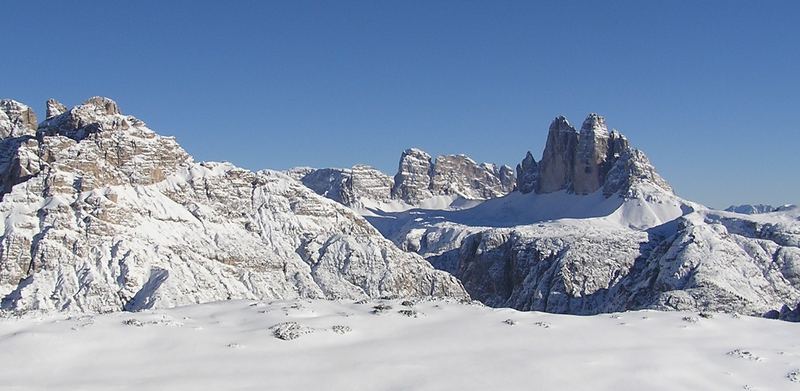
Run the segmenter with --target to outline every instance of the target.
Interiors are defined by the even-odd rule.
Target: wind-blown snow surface
[[[499,309],[446,301],[425,301],[411,305],[397,301],[281,301],[277,302],[229,301],[158,310],[66,318],[60,316],[0,320],[0,376],[4,390],[78,389],[83,390],[192,390],[204,389],[251,390],[534,390],[772,390],[800,388],[796,373],[800,366],[800,342],[797,337],[798,324],[724,314],[700,316],[696,313],[643,311],[581,317]]]

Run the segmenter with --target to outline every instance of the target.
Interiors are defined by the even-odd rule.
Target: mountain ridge
[[[537,162],[530,151],[516,168],[515,191],[461,207],[445,204],[400,210],[382,209],[380,204],[361,213],[400,248],[423,255],[436,267],[458,276],[471,296],[491,306],[552,312],[588,314],[636,309],[689,310],[740,312],[758,315],[785,306],[792,309],[800,299],[800,250],[800,223],[793,209],[754,217],[712,210],[704,206],[678,197],[641,151],[632,147],[626,137],[616,130],[609,130],[604,117],[591,112],[578,132],[563,115],[555,118],[550,125],[541,162]]]
[[[2,139],[0,166],[3,192],[0,208],[2,231],[0,238],[0,308],[7,313],[46,311],[101,312],[155,308],[237,298],[257,299],[401,297],[426,296],[468,298],[458,280],[448,274],[434,269],[423,258],[397,249],[360,216],[335,202],[319,196],[282,173],[271,171],[251,172],[226,163],[197,163],[170,137],[159,136],[137,118],[121,114],[114,100],[96,97],[65,111],[51,101],[47,119],[35,127],[18,103],[4,102],[2,129],[15,136]]]

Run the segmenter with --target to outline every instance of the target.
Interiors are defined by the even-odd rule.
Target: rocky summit
[[[349,169],[325,168],[317,169],[302,167],[289,170],[287,174],[301,181],[307,186],[319,194],[356,209],[367,207],[383,206],[394,203],[397,207],[404,208],[419,206],[432,199],[441,196],[449,199],[476,200],[480,201],[506,195],[514,189],[516,177],[511,167],[484,163],[479,164],[465,155],[444,155],[433,158],[427,153],[417,148],[411,148],[402,152],[397,173],[391,177],[369,166],[357,165]]]
[[[0,294],[3,312],[46,310],[99,312],[146,309],[237,298],[352,298],[409,296],[468,297],[456,278],[436,269],[418,255],[401,251],[377,232],[369,223],[351,210],[318,195],[290,177],[275,171],[252,172],[224,163],[196,163],[172,138],[158,135],[137,118],[122,113],[114,100],[96,97],[69,109],[54,101],[48,101],[46,120],[38,124],[31,108],[11,100],[0,101],[0,154],[2,235],[0,239]]]
[[[565,117],[561,116],[555,118],[550,125],[545,148],[541,162],[537,163],[529,152],[521,164],[517,167],[518,175],[517,189],[524,193],[550,193],[564,190],[578,194],[590,194],[602,188],[606,196],[616,193],[620,190],[630,188],[633,181],[644,180],[671,192],[669,185],[658,175],[642,152],[630,147],[627,138],[616,130],[609,131],[604,117],[592,112],[584,121],[580,131],[576,130]]]
[[[394,177],[362,164],[346,169],[295,168],[285,173],[268,170],[253,172],[225,163],[198,163],[171,137],[160,136],[139,119],[124,114],[112,99],[96,97],[71,108],[49,99],[45,119],[40,123],[30,107],[12,100],[0,100],[0,212],[3,226],[0,238],[0,312],[61,311],[105,312],[154,308],[230,299],[437,297],[473,298],[491,306],[562,313],[585,314],[641,309],[726,311],[795,320],[800,296],[800,209],[789,205],[777,208],[757,206],[718,211],[678,197],[645,156],[599,115],[590,113],[578,131],[562,116],[552,121],[540,162],[529,151],[516,168],[476,162],[463,154],[433,157],[418,148],[404,150]]]
[[[439,210],[420,208],[409,211],[372,210],[366,218],[401,248],[422,255],[436,267],[458,276],[472,297],[490,306],[562,313],[585,314],[642,309],[720,311],[760,315],[773,309],[776,317],[793,319],[793,313],[784,308],[795,308],[800,298],[800,211],[791,205],[780,208],[742,207],[724,213],[678,197],[641,150],[635,149],[620,132],[608,129],[604,117],[590,113],[578,132],[565,117],[557,116],[548,129],[546,146],[538,163],[530,151],[516,168],[516,190],[503,196],[491,198],[468,208]],[[401,169],[423,178],[425,156],[412,151],[409,162],[401,165]],[[768,213],[744,215],[753,211],[764,211]]]

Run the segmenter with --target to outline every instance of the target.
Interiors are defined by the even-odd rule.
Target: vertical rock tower
[[[647,181],[671,192],[671,187],[655,171],[645,155],[640,151],[631,148],[625,136],[615,130],[609,131],[604,117],[591,112],[584,121],[579,132],[573,128],[564,116],[557,116],[550,125],[546,146],[543,153],[542,161],[537,164],[530,152],[517,167],[517,189],[523,193],[548,193],[565,190],[577,194],[586,195],[602,189],[605,197],[621,190],[627,190],[633,182]]]

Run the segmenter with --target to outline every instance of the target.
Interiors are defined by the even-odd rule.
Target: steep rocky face
[[[327,168],[323,169],[309,169],[308,171],[302,172],[296,169],[290,171],[289,175],[297,178],[306,186],[318,194],[348,206],[354,201],[352,193],[353,189],[348,184],[350,181],[351,171],[346,169]]]
[[[636,183],[649,182],[671,193],[671,187],[656,173],[646,156],[640,151],[630,147],[627,138],[616,130],[609,132],[604,117],[593,113],[586,118],[579,133],[574,129],[564,117],[559,116],[551,123],[542,160],[538,165],[530,154],[518,167],[518,178],[524,175],[525,179],[518,179],[517,188],[523,193],[535,192],[541,194],[565,190],[576,194],[587,195],[602,189],[604,195],[608,197],[615,193],[626,196],[631,186]]]
[[[673,191],[669,183],[660,176],[644,153],[636,149],[626,149],[618,156],[604,178],[603,193],[606,197],[610,197],[615,194],[628,198],[640,198],[640,190],[642,186],[647,185],[655,187],[665,193],[671,194]]]
[[[473,200],[483,200],[499,197],[513,191],[516,181],[514,171],[508,166],[498,166],[486,163],[479,164],[465,155],[445,155],[432,159],[430,154],[415,148],[402,152],[398,172],[393,178],[369,166],[357,165],[350,169],[323,168],[317,169],[301,167],[288,170],[287,174],[298,180],[319,194],[348,206],[358,208],[365,204],[386,203],[398,201],[410,206],[416,205],[435,196],[455,196]]]
[[[499,167],[489,164],[479,164],[465,155],[442,155],[432,161],[431,156],[421,150],[413,148],[403,152],[392,190],[392,198],[405,201],[410,204],[416,204],[425,199],[438,195],[456,195],[467,199],[480,200],[499,197],[512,191],[515,181],[515,177],[510,167],[505,166]]]
[[[415,148],[411,148],[406,150],[402,153],[397,173],[394,177],[394,184],[391,194],[392,198],[404,200],[413,204],[434,196],[430,189],[432,172],[432,165],[431,156],[425,152]]]
[[[351,170],[350,186],[352,186],[354,197],[359,203],[362,200],[375,200],[382,201],[387,200],[387,196],[391,193],[394,183],[393,178],[374,168],[366,165],[354,165]]]
[[[568,188],[571,184],[575,168],[576,151],[578,143],[578,133],[563,116],[558,116],[551,124],[548,133],[547,140],[542,159],[539,165],[539,178],[536,187],[538,193],[550,193]]]
[[[82,311],[136,310],[235,298],[351,298],[393,296],[466,296],[456,278],[435,269],[417,255],[402,252],[385,239],[361,217],[341,205],[321,197],[284,174],[268,171],[254,173],[228,164],[197,163],[171,138],[159,136],[134,117],[123,115],[111,99],[95,98],[42,122],[36,138],[7,138],[2,141],[4,192],[0,206],[3,228],[0,238],[0,297],[5,311],[53,310]]]
[[[47,100],[46,105],[46,119],[50,119],[57,116],[62,114],[67,111],[67,107],[62,104],[56,100],[51,98]]]
[[[572,191],[578,194],[587,194],[592,193],[600,188],[604,181],[605,177],[605,172],[604,168],[608,153],[609,147],[609,135],[604,118],[596,114],[592,113],[584,122],[579,134],[577,147],[575,157],[574,172],[572,176]]]
[[[338,169],[334,168],[312,169],[301,168],[290,170],[288,174],[298,180],[318,194],[347,206],[357,208],[363,206],[363,202],[367,200],[378,201],[389,201],[393,181],[391,177],[369,166],[363,165],[357,165],[349,169]]]
[[[510,167],[504,166],[499,168],[489,164],[479,164],[465,155],[444,155],[436,158],[432,168],[433,174],[430,183],[431,192],[436,195],[458,195],[468,199],[488,199],[502,196],[513,190],[515,179]]]
[[[8,99],[2,99],[0,102],[0,139],[30,135],[34,134],[37,127],[37,120],[33,110],[29,107],[19,102]]]
[[[738,312],[756,315],[787,305],[776,317],[790,318],[800,298],[800,209],[788,206],[766,214],[747,215],[714,211],[676,196],[667,182],[660,176],[643,152],[631,147],[627,139],[617,131],[609,132],[602,117],[590,114],[579,133],[561,116],[551,124],[542,161],[538,165],[530,153],[517,168],[517,190],[505,197],[489,200],[469,209],[452,211],[387,212],[370,220],[401,248],[424,255],[434,266],[458,276],[471,296],[491,306],[564,313],[585,314],[636,309],[666,309]]]
[[[779,310],[771,310],[764,314],[764,317],[772,319],[777,319],[792,322],[800,322],[800,302],[793,309],[789,305],[785,305]]]
[[[460,279],[472,297],[490,306],[573,314],[590,314],[638,309],[723,311],[758,315],[786,304],[794,305],[800,298],[800,221],[795,219],[796,213],[766,222],[706,211],[697,211],[663,226],[647,230],[616,227],[590,218],[574,224],[547,222],[510,228],[481,228],[442,223],[438,226],[410,229],[399,244],[410,250],[423,252],[435,267],[454,273]],[[423,243],[423,247],[408,246],[412,243]]]
[[[516,166],[516,189],[523,193],[529,193],[535,191],[537,183],[539,179],[539,168],[535,160],[530,151],[529,150],[521,163]]]

